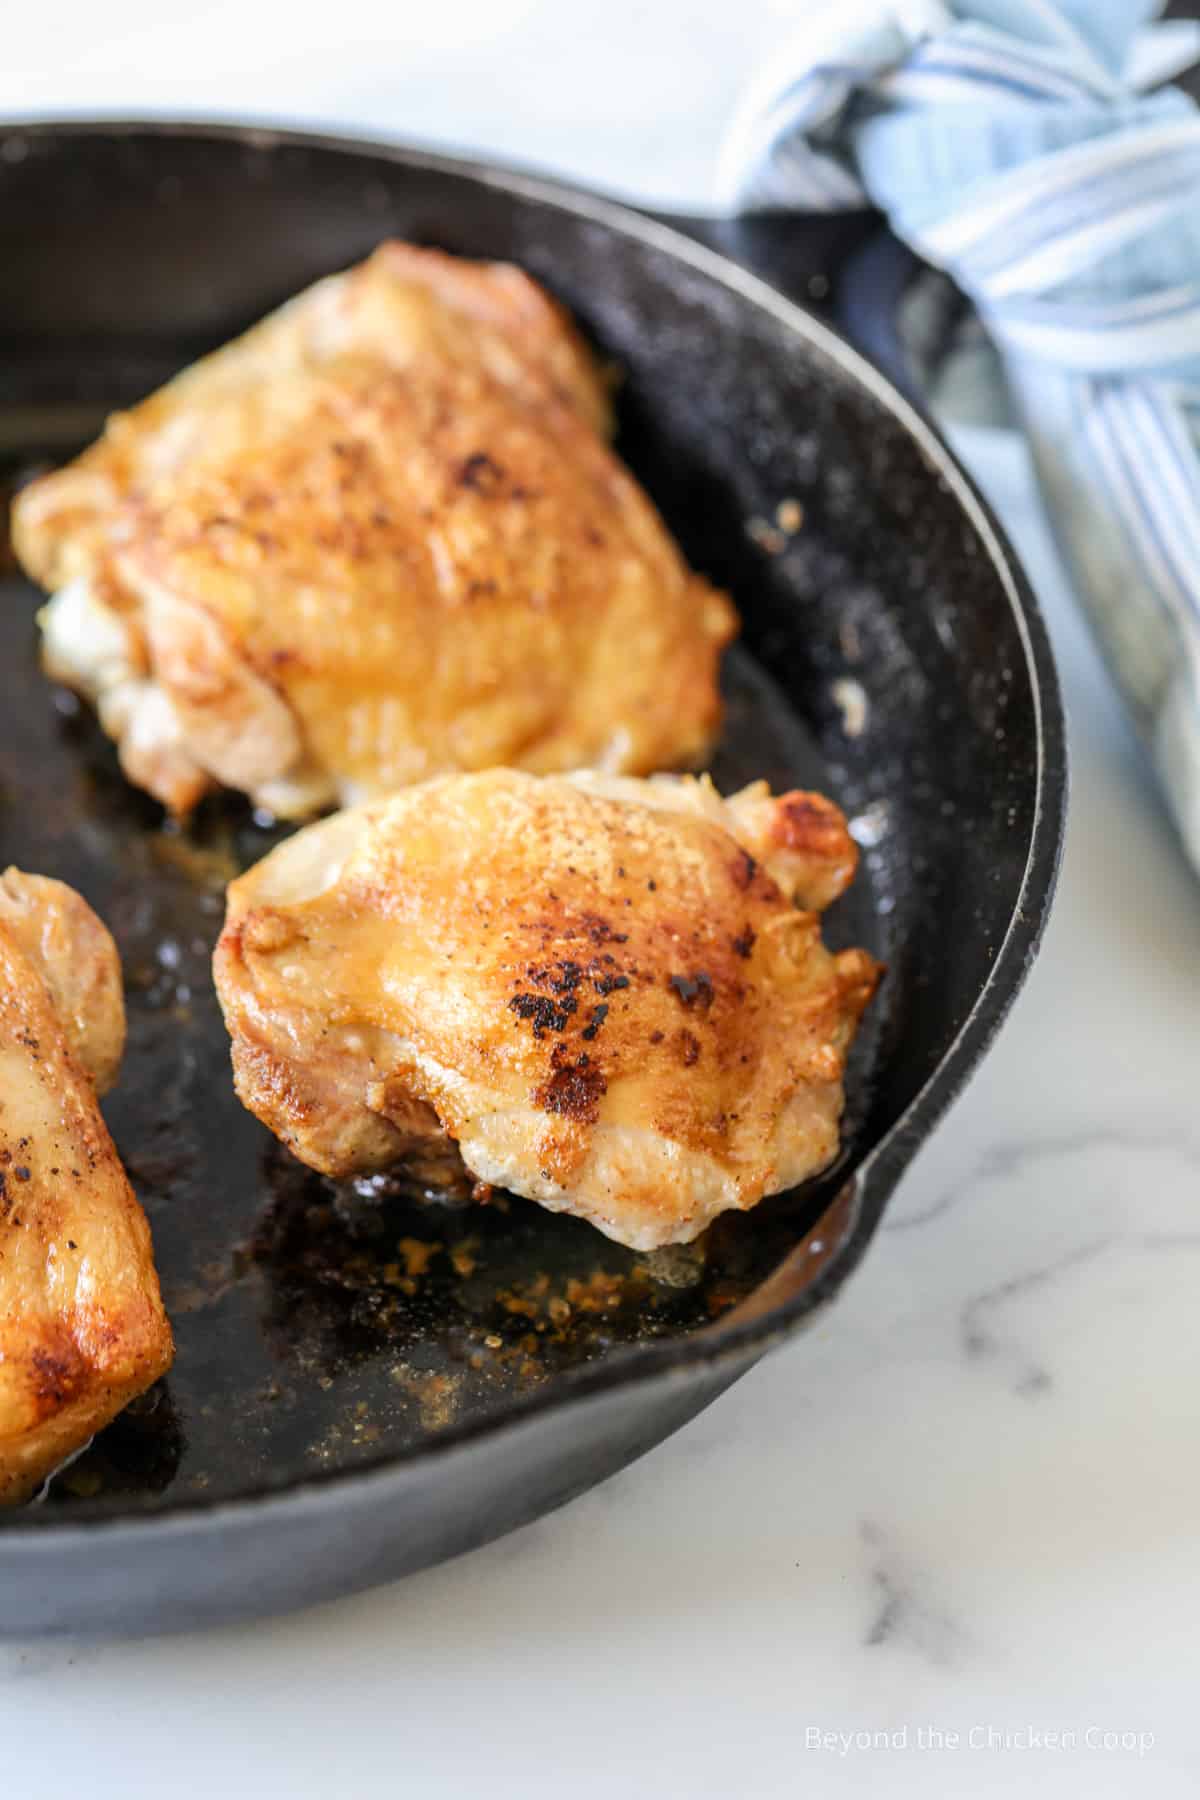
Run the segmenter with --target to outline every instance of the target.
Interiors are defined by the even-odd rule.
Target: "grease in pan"
[[[723,1218],[706,1236],[692,1286],[660,1284],[644,1258],[528,1203],[432,1212],[383,1193],[361,1202],[280,1152],[238,1103],[225,1075],[229,1048],[203,969],[220,898],[195,871],[258,859],[273,841],[236,808],[207,806],[195,826],[212,855],[157,836],[157,812],[121,783],[86,715],[57,721],[32,673],[33,592],[10,579],[0,620],[7,718],[0,772],[22,807],[0,809],[4,856],[65,874],[93,898],[115,930],[129,974],[130,1050],[109,1117],[150,1214],[180,1346],[167,1404],[126,1414],[40,1509],[9,1513],[0,1534],[5,1630],[171,1628],[293,1604],[399,1574],[511,1528],[658,1441],[837,1289],[870,1238],[895,1179],[979,1058],[1026,969],[1048,907],[1063,808],[1062,720],[1043,626],[1015,559],[948,452],[869,368],[819,323],[681,238],[592,196],[407,149],[210,127],[79,125],[25,128],[0,173],[12,252],[1,302],[0,363],[22,413],[14,448],[31,462],[62,441],[64,414],[44,402],[127,404],[150,385],[303,284],[366,253],[386,226],[531,267],[576,307],[624,370],[621,444],[695,562],[739,596],[746,648],[725,660],[728,713],[712,772],[726,793],[764,773],[776,789],[823,787],[873,823],[868,863],[826,927],[834,943],[866,942],[888,958],[891,974],[856,1043],[844,1162],[802,1191]],[[828,698],[850,646],[872,713],[861,738],[844,739]],[[782,554],[763,556],[744,528],[790,494],[802,499],[806,526]],[[411,1234],[441,1246],[412,1297],[396,1285],[397,1241]],[[392,1377],[397,1365],[455,1402],[433,1414]],[[174,185],[173,232],[145,232],[165,180]],[[99,1557],[98,1520],[122,1520]],[[238,1248],[265,1207],[250,1259]]]

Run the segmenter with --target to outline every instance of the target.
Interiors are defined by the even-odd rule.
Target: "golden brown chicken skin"
[[[705,778],[543,777],[503,770],[435,780],[306,828],[233,883],[214,965],[240,1098],[308,1165],[338,1177],[382,1168],[412,1156],[461,1162],[478,1179],[588,1219],[614,1239],[639,1249],[692,1239],[722,1210],[743,1208],[824,1168],[837,1152],[845,1054],[879,972],[863,950],[832,955],[822,943],[817,911],[850,881],[857,857],[840,812],[817,794],[770,795],[762,782],[724,801]]]
[[[109,425],[102,439],[68,467],[27,486],[14,504],[13,543],[27,571],[56,595],[41,616],[46,671],[94,699],[130,778],[180,813],[216,784],[241,789],[279,816],[303,817],[443,772],[509,763],[540,772],[589,765],[635,773],[699,760],[718,726],[717,663],[736,625],[730,602],[689,569],[648,499],[608,446],[608,404],[602,373],[563,312],[522,272],[389,243],[356,269],[324,281]]]
[[[125,1036],[119,965],[113,939],[79,895],[60,882],[9,869],[0,879],[0,1502],[25,1499],[50,1472],[168,1369],[173,1353],[171,1333],[163,1310],[146,1219],[138,1206],[99,1110],[96,1090],[115,1074]]]

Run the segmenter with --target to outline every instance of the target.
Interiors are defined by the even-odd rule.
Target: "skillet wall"
[[[0,383],[42,413],[61,453],[95,429],[104,410],[126,402],[317,276],[357,259],[388,233],[478,256],[513,258],[538,275],[573,309],[622,371],[621,446],[696,564],[733,591],[744,620],[745,642],[815,733],[833,791],[857,820],[870,878],[869,943],[890,962],[877,1074],[856,1139],[870,1145],[901,1115],[950,1043],[984,984],[1017,898],[1028,853],[1037,771],[1036,716],[1024,649],[1001,581],[951,493],[931,481],[919,450],[885,410],[794,328],[704,270],[679,262],[665,245],[614,232],[612,226],[422,159],[380,160],[310,144],[267,149],[236,135],[89,134],[85,157],[62,126],[48,136],[10,132],[0,153],[0,204],[7,244],[0,270]],[[804,526],[790,538],[762,532],[785,499],[801,503]]]

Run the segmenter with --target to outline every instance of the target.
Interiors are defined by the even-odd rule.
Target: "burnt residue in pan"
[[[349,1186],[330,1183],[298,1165],[237,1102],[209,966],[228,880],[284,835],[263,829],[235,797],[207,801],[185,832],[165,825],[159,809],[125,782],[88,709],[36,672],[35,592],[9,568],[0,589],[0,652],[6,720],[0,738],[0,858],[73,882],[114,930],[125,969],[130,1039],[120,1079],[104,1110],[149,1221],[179,1354],[170,1376],[50,1483],[39,1516],[221,1498],[403,1450],[505,1408],[628,1346],[696,1331],[742,1300],[795,1244],[837,1186],[837,1175],[717,1224],[700,1244],[645,1256],[613,1244],[587,1225],[501,1193],[485,1205],[431,1199],[385,1178]],[[728,726],[713,773],[725,790],[763,775],[777,785],[822,785],[823,771],[793,714],[746,653],[736,651],[727,666]],[[867,877],[831,919],[831,937],[881,948]],[[862,1104],[882,1012],[864,1037],[851,1083],[856,1105]]]

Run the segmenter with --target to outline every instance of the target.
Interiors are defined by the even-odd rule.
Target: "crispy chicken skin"
[[[148,1228],[98,1108],[97,1087],[113,1079],[123,1046],[124,1018],[118,957],[110,935],[79,895],[60,882],[10,869],[0,879],[0,1502],[25,1499],[51,1471],[167,1369],[174,1351],[161,1301]]]
[[[444,772],[509,763],[540,772],[590,765],[635,773],[699,760],[718,726],[717,661],[736,624],[729,600],[689,570],[646,495],[608,447],[609,412],[603,375],[563,311],[521,271],[388,242],[361,266],[323,281],[108,425],[103,438],[68,467],[28,485],[14,503],[13,542],[26,571],[56,595],[41,615],[46,671],[94,699],[129,778],[181,813],[214,784],[240,788],[278,816],[301,818]]]
[[[706,778],[547,776],[499,770],[437,779],[309,826],[232,884],[214,968],[240,1097],[305,1163],[335,1177],[379,1169],[412,1156],[462,1162],[476,1178],[588,1219],[611,1237],[640,1250],[695,1238],[720,1211],[743,1208],[826,1167],[838,1149],[844,1057],[879,971],[863,950],[831,954],[822,943],[817,912],[850,882],[857,856],[840,812],[817,794],[771,795],[761,782],[724,801]]]
[[[9,867],[0,877],[0,928],[6,927],[44,981],[73,1055],[91,1079],[97,1094],[105,1094],[115,1083],[125,1045],[125,1014],[120,960],[112,936],[85,900],[66,883]]]

